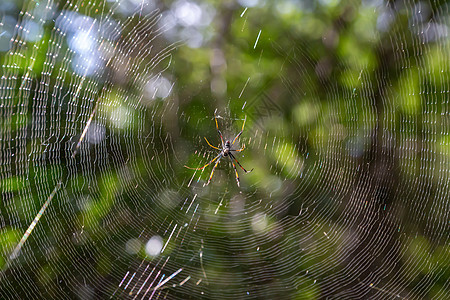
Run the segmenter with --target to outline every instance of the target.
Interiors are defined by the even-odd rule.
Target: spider
[[[218,134],[221,140],[222,145],[222,149],[214,146],[208,141],[206,137],[204,138],[209,146],[221,152],[214,158],[202,167],[200,168],[192,168],[187,166],[183,166],[189,169],[198,170],[202,170],[209,165],[215,161],[216,161],[211,173],[208,182],[205,184],[208,185],[213,177],[214,172],[220,161],[222,157],[229,157],[235,171],[235,174],[238,187],[240,187],[240,182],[238,173],[234,161],[238,164],[245,173],[249,173],[253,171],[253,169],[248,171],[241,165],[232,152],[240,152],[245,149],[245,145],[240,149],[232,149],[232,147],[241,135],[244,129],[246,118],[244,120],[241,131],[236,135],[232,142],[228,140],[224,141],[222,134],[218,127],[217,116],[214,117]]]

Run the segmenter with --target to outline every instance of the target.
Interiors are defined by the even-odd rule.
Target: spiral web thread
[[[235,148],[246,147],[236,158],[255,172],[240,175],[242,186],[237,188],[232,167],[225,157],[221,161],[210,184],[206,185],[212,167],[193,172],[182,165],[201,166],[219,154],[204,142],[205,135],[214,147],[219,145],[213,114],[194,119],[183,108],[183,100],[175,96],[175,83],[167,84],[173,68],[172,54],[181,43],[164,42],[161,12],[146,1],[124,10],[128,2],[25,2],[12,35],[9,52],[4,56],[0,83],[1,117],[0,185],[2,194],[0,295],[4,298],[89,298],[93,297],[193,299],[265,298],[394,299],[444,299],[449,292],[449,213],[449,79],[448,4],[406,1],[399,5],[362,6],[360,12],[372,17],[384,15],[387,21],[401,15],[409,21],[407,32],[394,22],[387,36],[391,52],[377,45],[377,66],[365,66],[346,57],[358,71],[343,69],[357,75],[343,79],[344,90],[326,79],[329,69],[307,48],[273,42],[270,46],[284,59],[273,81],[263,93],[248,95],[256,79],[249,77],[225,108],[217,102],[216,116],[225,139],[233,139],[247,117],[247,125]],[[260,28],[248,48],[259,52],[269,29]],[[88,36],[89,52],[84,52],[71,45],[80,32]],[[433,20],[424,22],[422,11],[435,6]],[[27,24],[31,22],[43,31],[35,37]],[[240,15],[242,19],[252,14],[252,8],[245,8]],[[337,65],[347,65],[343,58],[333,58]],[[306,106],[309,115],[297,113]]]

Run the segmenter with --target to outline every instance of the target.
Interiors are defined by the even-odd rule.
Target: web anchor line
[[[9,257],[10,261],[15,259],[17,258],[19,254],[21,249],[32,232],[47,208],[54,197],[61,186],[62,182],[60,181],[59,181],[47,199],[34,219],[24,234],[12,253],[11,253]]]
[[[108,84],[106,83],[105,82],[99,96],[95,102],[95,105],[89,118],[77,143],[74,150],[72,154],[72,158],[76,158],[75,157],[78,152],[82,142],[84,139],[90,126],[93,119],[97,111],[100,100],[105,92]],[[114,55],[112,55],[107,62],[105,66],[105,70],[109,66],[112,60],[113,56]],[[118,41],[114,48],[113,54],[114,52],[115,54],[118,45]],[[83,80],[80,85],[79,90],[80,90],[84,80],[84,77]],[[101,43],[98,48],[99,51],[103,43]],[[78,91],[76,95],[75,97],[77,97]]]

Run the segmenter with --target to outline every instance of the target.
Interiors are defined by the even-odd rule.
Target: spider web
[[[424,1],[368,1],[347,5],[322,0],[314,4],[300,1],[261,2],[243,1],[230,7],[214,7],[205,2],[89,1],[28,1],[19,10],[5,4],[0,25],[1,76],[0,229],[0,298],[58,298],[227,299],[231,298],[308,299],[445,299],[449,293],[449,81],[449,4]],[[213,165],[197,171],[184,168],[203,166],[220,152],[208,146],[204,139],[221,148],[214,121],[215,114],[224,139],[232,141],[246,119],[245,130],[233,148],[246,148],[235,156],[251,174],[244,174],[237,165],[241,186],[237,187],[233,168],[225,156],[218,165],[210,184],[206,185]],[[224,31],[208,41],[208,30],[213,18],[222,20],[241,35],[227,38]],[[223,70],[247,64],[249,73],[235,74],[239,86],[228,86]],[[194,54],[212,43],[208,77]],[[320,7],[329,7],[338,17],[328,16],[318,25],[316,14]],[[281,36],[271,30],[287,19],[294,25]],[[196,71],[197,87],[188,86],[184,78]],[[262,24],[258,17],[269,10],[275,17]],[[212,94],[205,97],[203,79]],[[257,53],[255,62],[247,57]]]

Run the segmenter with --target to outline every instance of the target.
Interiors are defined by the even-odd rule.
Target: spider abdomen
[[[231,149],[231,145],[230,141],[227,140],[225,143],[223,151],[223,155],[226,156],[228,156],[228,152],[229,153]]]

